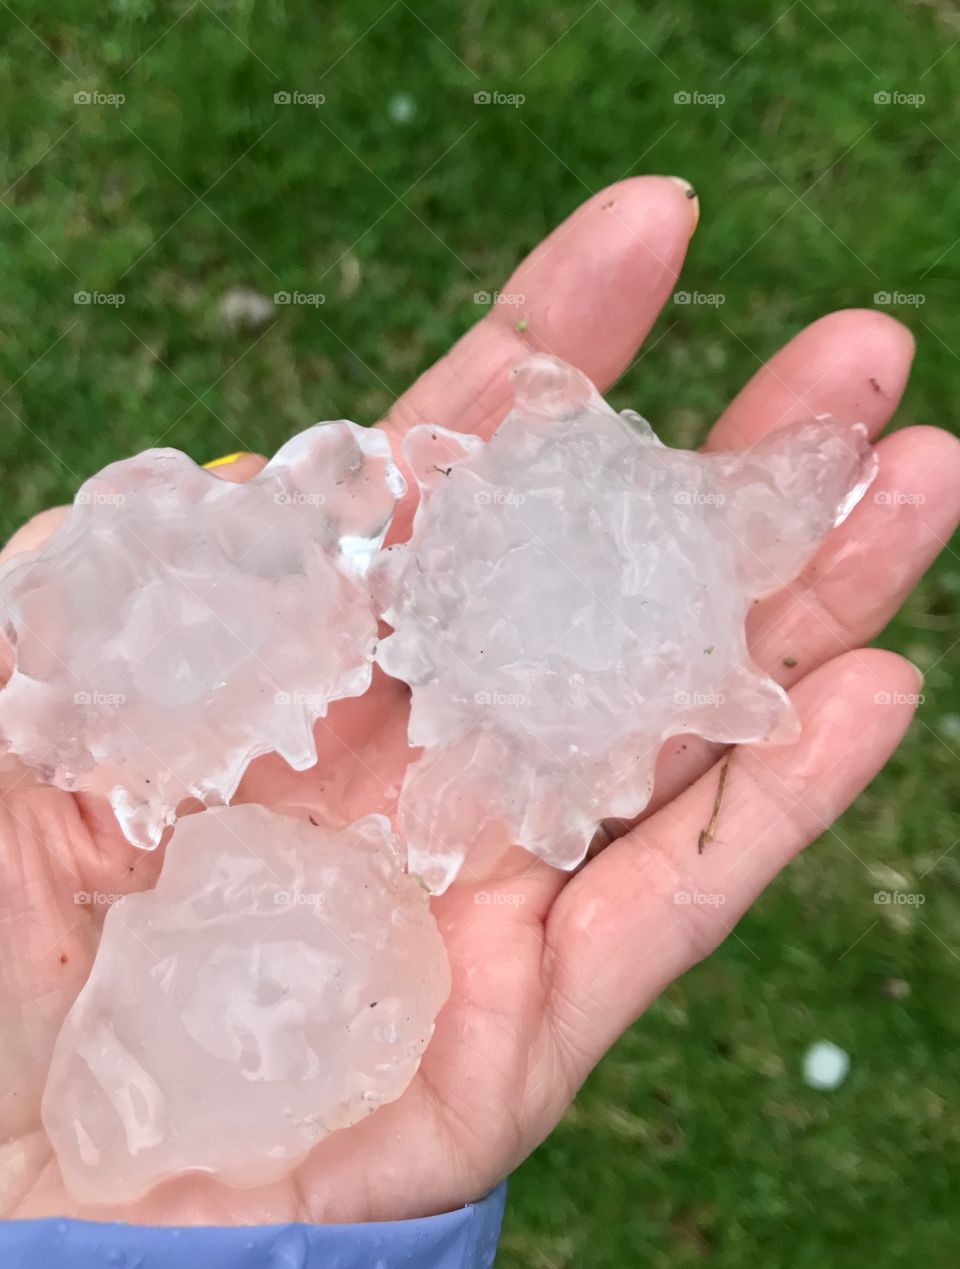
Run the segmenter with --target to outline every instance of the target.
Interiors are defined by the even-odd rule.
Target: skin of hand
[[[123,893],[152,885],[161,861],[126,844],[107,809],[85,797],[31,784],[23,772],[0,770],[0,1027],[11,1040],[0,1059],[0,1214],[8,1218],[59,1215],[149,1223],[367,1222],[431,1215],[478,1198],[522,1161],[556,1124],[591,1068],[666,986],[717,946],[756,897],[798,851],[828,828],[888,759],[909,724],[920,674],[898,655],[862,647],[884,626],[953,530],[960,500],[960,443],[933,427],[910,427],[879,441],[880,471],[876,484],[791,587],[755,607],[749,629],[753,658],[788,689],[804,725],[801,740],[787,747],[740,746],[731,755],[717,842],[698,855],[698,836],[713,814],[721,752],[691,737],[675,738],[660,755],[654,799],[637,823],[609,829],[613,840],[574,875],[560,874],[517,849],[482,871],[468,867],[448,893],[432,901],[449,953],[454,985],[418,1074],[403,1096],[353,1128],[329,1137],[284,1181],[258,1190],[233,1190],[195,1173],[166,1182],[133,1206],[82,1208],[66,1194],[39,1120],[39,1101],[53,1038],[92,965],[104,909],[75,903],[75,892]],[[533,251],[502,289],[527,297],[522,331],[510,306],[496,306],[400,398],[382,424],[393,442],[422,420],[488,437],[512,403],[507,370],[523,353],[542,349],[576,364],[604,390],[630,364],[676,281],[698,213],[692,190],[673,178],[640,176],[594,195]],[[814,322],[760,368],[709,432],[707,449],[738,448],[808,412],[864,421],[874,436],[886,425],[901,395],[914,351],[910,333],[885,314],[843,310]],[[394,806],[406,759],[406,687],[377,673],[366,697],[339,703],[319,726],[318,766],[299,775],[271,756],[251,766],[237,800],[336,806],[347,817]],[[15,535],[4,556],[41,542],[64,513],[60,508],[37,517]],[[224,480],[248,479],[263,461],[248,455],[215,470]],[[676,904],[678,892],[722,895],[722,904]],[[394,538],[403,538],[412,512],[409,503],[399,512]],[[923,498],[878,497],[900,490]]]

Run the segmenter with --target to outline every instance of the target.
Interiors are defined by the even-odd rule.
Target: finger
[[[878,444],[880,462],[877,480],[845,522],[830,534],[814,558],[796,581],[752,611],[747,626],[751,655],[766,672],[787,688],[827,660],[870,642],[887,624],[960,523],[960,441],[936,428],[919,427],[898,431]],[[648,817],[694,780],[715,760],[720,748],[690,735],[668,741],[658,760],[654,794],[642,818]],[[615,838],[632,825],[610,821],[606,829]]]
[[[916,544],[914,531],[894,553],[886,571],[872,567],[868,586],[845,563],[874,561],[870,537],[891,519],[871,509],[871,495],[888,483],[902,488],[921,479],[920,472],[899,466],[909,462],[901,452],[910,440],[881,445],[881,471],[871,493],[841,528],[829,537],[802,578],[789,589],[789,626],[782,595],[763,601],[751,617],[752,652],[760,665],[786,686],[829,658],[871,639],[892,616],[909,587],[899,584],[901,568],[915,583],[952,529],[956,500],[951,489],[929,472],[922,478],[940,486],[931,496],[927,544]],[[910,331],[887,315],[868,310],[844,310],[825,316],[804,329],[756,373],[715,424],[707,440],[706,449],[734,449],[753,443],[769,431],[810,413],[829,414],[846,421],[863,421],[873,436],[886,425],[903,393],[915,349]],[[642,815],[633,821],[611,820],[604,825],[608,837],[616,838],[666,803],[710,765],[720,748],[689,735],[668,742],[658,760],[653,797]],[[918,438],[920,471],[927,467],[929,450],[951,448],[950,439],[937,432],[937,439]],[[766,640],[757,638],[766,629]]]
[[[879,469],[876,481],[848,518],[829,535],[810,564],[793,583],[755,609],[747,625],[751,651],[781,683],[791,683],[818,664],[850,648],[864,644],[879,633],[950,538],[960,518],[960,441],[937,428],[913,427],[896,433],[878,443]]]
[[[267,460],[263,457],[254,453],[243,452],[204,464],[205,469],[210,471],[220,479],[233,483],[239,483],[247,481],[257,474],[266,464]]]
[[[512,403],[512,386],[505,372],[519,357],[538,350],[551,353],[577,366],[603,390],[628,365],[672,290],[697,218],[697,204],[689,185],[672,177],[645,176],[616,183],[590,198],[544,240],[514,272],[499,293],[511,303],[495,303],[472,329],[397,401],[382,425],[397,438],[416,423],[433,422],[454,430],[489,436]]]
[[[785,747],[742,746],[732,750],[715,841],[698,855],[698,835],[714,814],[719,772],[715,766],[680,797],[594,859],[559,895],[546,928],[550,955],[552,1024],[582,1076],[612,1042],[671,981],[717,946],[757,896],[799,850],[820,834],[829,831],[828,849],[850,849],[830,826],[888,759],[909,724],[922,680],[914,667],[894,654],[874,649],[838,658],[803,680],[790,695],[804,725],[800,741]]]
[[[844,310],[827,315],[805,328],[760,368],[717,421],[707,439],[707,450],[737,449],[749,445],[774,428],[811,414],[830,414],[846,422],[864,422],[873,436],[886,425],[902,395],[914,354],[914,340],[907,329],[889,316],[869,310]]]

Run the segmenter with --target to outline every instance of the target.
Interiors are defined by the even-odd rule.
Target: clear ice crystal
[[[489,444],[436,427],[418,426],[405,439],[405,457],[421,488],[410,542],[381,552],[372,579],[384,617],[395,630],[377,648],[381,667],[413,688],[408,741],[425,750],[406,772],[397,816],[411,868],[435,891],[448,886],[467,855],[478,860],[517,842],[552,865],[570,869],[582,860],[600,819],[635,816],[649,801],[657,752],[667,737],[684,731],[729,744],[794,738],[798,724],[785,692],[750,660],[743,626],[751,601],[792,581],[826,532],[848,513],[874,477],[875,459],[862,426],[815,418],[777,429],[743,452],[700,454],[666,448],[638,414],[613,412],[582,373],[549,356],[536,354],[514,368],[516,404]]]
[[[0,697],[0,741],[49,782],[67,790],[97,793],[109,798],[125,836],[139,847],[154,848],[182,800],[192,796],[209,805],[228,801],[252,758],[273,749],[300,771],[316,761],[312,724],[339,698],[362,694],[369,685],[377,629],[366,576],[404,486],[383,433],[339,421],[315,426],[290,440],[255,478],[241,485],[221,480],[175,449],[152,450],[106,468],[83,485],[67,518],[39,550],[14,557],[0,573],[2,629],[14,652],[15,671]]]
[[[111,1204],[132,1201],[169,1176],[195,1168],[235,1186],[265,1185],[285,1175],[322,1137],[357,1122],[404,1091],[414,1074],[451,985],[445,950],[422,885],[402,871],[402,855],[384,816],[371,815],[341,830],[328,830],[248,804],[200,812],[177,822],[156,889],[124,898],[108,910],[96,962],[58,1037],[43,1100],[43,1120],[69,1191],[82,1203]]]

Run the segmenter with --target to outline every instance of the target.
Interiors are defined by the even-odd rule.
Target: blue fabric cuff
[[[58,1219],[0,1222],[0,1264],[5,1269],[122,1269],[170,1269],[174,1266],[200,1266],[207,1269],[385,1269],[490,1269],[495,1256],[507,1188],[503,1182],[481,1201],[450,1213],[422,1219],[355,1225],[315,1225],[297,1224],[239,1227],[157,1227]]]

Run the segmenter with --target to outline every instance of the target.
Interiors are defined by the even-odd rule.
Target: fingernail
[[[904,658],[914,671],[917,677],[919,689],[923,687],[925,679],[924,673],[917,664],[908,658],[904,657]]]
[[[210,469],[229,464],[234,462],[241,458],[246,456],[246,451],[241,451],[211,461],[202,465],[206,469]]]
[[[699,200],[695,190],[691,184],[684,179],[676,176],[672,176],[668,178],[682,188],[686,196],[692,202],[693,220],[690,232],[693,233],[699,221],[700,215],[700,211]]]

